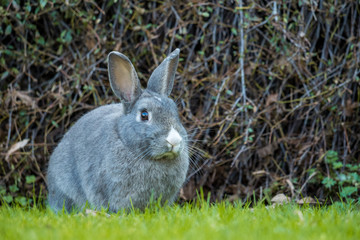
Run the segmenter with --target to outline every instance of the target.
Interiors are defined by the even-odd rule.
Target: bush
[[[283,191],[293,197],[310,195],[322,199],[329,197],[337,198],[337,191],[343,197],[358,198],[359,182],[360,83],[359,74],[360,10],[357,1],[242,1],[167,1],[163,2],[127,1],[36,1],[2,0],[0,10],[1,23],[0,68],[0,99],[1,109],[0,132],[0,147],[2,155],[0,175],[0,192],[6,202],[16,201],[24,204],[32,198],[46,192],[45,186],[47,162],[53,149],[72,124],[85,113],[98,106],[118,101],[111,92],[107,78],[106,57],[111,50],[118,50],[129,56],[137,69],[143,86],[154,68],[175,47],[181,48],[180,61],[172,98],[177,100],[182,119],[196,145],[197,153],[192,155],[193,165],[188,181],[181,193],[181,198],[188,200],[196,197],[196,189],[203,188],[205,193],[211,192],[211,199],[245,199],[252,195],[257,198]]]

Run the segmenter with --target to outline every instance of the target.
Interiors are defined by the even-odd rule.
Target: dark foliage
[[[1,0],[0,15],[0,103],[1,107],[0,130],[0,193],[5,201],[25,204],[28,199],[46,192],[45,179],[48,159],[54,148],[64,134],[79,117],[97,106],[118,101],[112,93],[107,79],[106,56],[111,50],[118,50],[130,57],[137,69],[144,87],[151,72],[171,50],[177,47],[182,50],[173,96],[176,100],[184,123],[194,141],[193,166],[189,173],[189,180],[181,192],[181,198],[185,200],[196,198],[196,189],[203,188],[205,193],[211,192],[212,200],[227,198],[233,200],[253,197],[260,198],[283,192],[295,198],[308,195],[323,199],[330,197],[358,197],[360,180],[360,84],[359,73],[360,51],[360,1],[324,1],[320,0],[298,1],[148,1],[71,1],[43,0],[37,1]]]

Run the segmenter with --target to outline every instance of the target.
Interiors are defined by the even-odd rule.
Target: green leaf
[[[10,74],[8,73],[10,72],[6,71],[4,72],[3,72],[1,76],[1,80],[6,79],[4,78],[8,78],[6,77]]]
[[[182,40],[184,38],[178,34],[176,34],[175,37],[180,40]]]
[[[20,74],[19,73],[19,70],[18,69],[13,67],[14,68],[11,68],[12,73],[16,75]]]
[[[66,43],[67,41],[68,43],[72,41],[72,39],[71,32],[69,31],[67,31],[64,39]]]
[[[47,0],[40,0],[40,5],[41,9],[43,9],[47,3]]]
[[[57,128],[60,126],[58,125],[53,119],[51,123]]]
[[[344,187],[340,192],[340,196],[343,197],[348,197],[350,196],[358,190],[357,187],[351,186],[346,186],[348,187]]]
[[[207,12],[203,12],[200,14],[204,17],[209,17],[211,15]]]
[[[34,183],[36,181],[36,177],[33,175],[29,175],[31,176],[26,176],[26,183],[29,184]]]
[[[19,115],[22,116],[26,116],[27,115],[27,111],[25,110],[21,110],[20,112],[19,110]]]
[[[72,38],[71,31],[65,30],[63,30],[60,35],[60,38],[57,38],[58,41],[64,43],[68,43],[72,41]]]
[[[325,185],[326,188],[330,188],[335,185],[336,182],[332,179],[329,177],[327,177],[323,179],[322,184]]]
[[[335,11],[335,8],[336,7],[332,6],[330,8],[330,12],[332,15]]]
[[[25,8],[25,9],[27,12],[31,12],[31,5],[27,4]]]
[[[339,173],[338,180],[339,180],[341,184],[345,182],[347,180],[347,176],[345,174],[341,173],[340,175]]]
[[[202,35],[200,39],[200,43],[203,44],[204,43],[205,35]]]
[[[226,93],[231,96],[234,94],[231,90],[227,89],[229,90],[226,90]]]
[[[60,55],[62,54],[63,50],[63,45],[60,45],[57,51],[57,54]]]
[[[9,187],[10,191],[13,192],[17,192],[19,189],[15,184],[10,186]]]
[[[316,168],[310,168],[312,169],[308,169],[307,171],[309,175],[312,175],[315,171],[316,173]]]
[[[37,6],[34,12],[35,15],[38,14],[38,13],[40,10],[39,6],[38,8]]]
[[[5,202],[10,203],[13,201],[13,197],[10,195],[8,195],[1,198],[5,201]]]
[[[37,43],[39,43],[41,45],[45,45],[45,41],[43,37],[41,35],[37,41]]]
[[[15,198],[15,202],[20,204],[20,205],[24,207],[25,206],[27,205],[27,199],[26,198],[21,196],[22,197],[17,197]]]
[[[236,36],[237,36],[237,29],[235,28],[231,28],[231,32]]]
[[[12,30],[12,26],[10,25],[8,25],[5,30],[5,35],[7,35],[11,34]]]
[[[355,172],[350,172],[352,173],[348,173],[348,177],[353,183],[357,183],[355,182],[359,183],[360,181],[360,176],[359,174]]]
[[[337,161],[338,162],[333,162],[333,167],[334,169],[338,169],[344,166],[343,165],[341,162]]]
[[[355,171],[359,170],[359,166],[358,165],[346,164],[345,166],[351,171]]]
[[[0,186],[0,196],[7,194],[6,193],[6,188],[2,186]]]
[[[338,153],[336,151],[330,150],[328,151],[327,152],[325,158],[325,162],[328,163],[332,163],[336,162],[339,158],[338,157]]]

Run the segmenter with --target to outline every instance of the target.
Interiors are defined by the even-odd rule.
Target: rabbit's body
[[[136,95],[128,103],[113,104],[100,107],[90,112],[79,119],[63,138],[51,157],[48,172],[49,205],[55,210],[61,210],[64,205],[67,211],[74,207],[82,207],[87,201],[92,208],[109,207],[111,211],[116,211],[122,208],[128,209],[134,207],[144,209],[151,198],[155,200],[161,198],[162,202],[172,203],[185,180],[189,163],[187,149],[187,134],[178,117],[175,103],[161,92],[155,92],[153,87]],[[137,88],[133,88],[134,93]]]

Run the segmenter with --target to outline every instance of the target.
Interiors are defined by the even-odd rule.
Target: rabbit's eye
[[[148,114],[147,110],[142,110],[141,113],[141,120],[144,121],[148,121],[149,119],[149,112]]]

